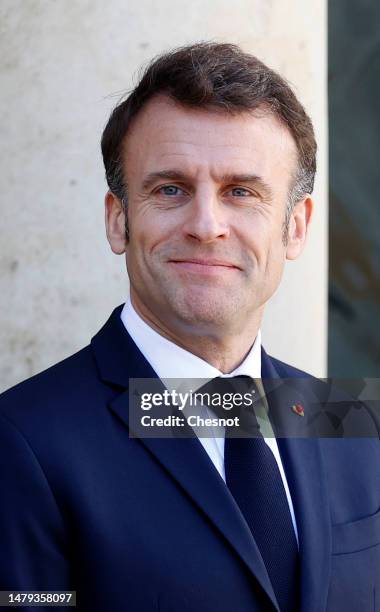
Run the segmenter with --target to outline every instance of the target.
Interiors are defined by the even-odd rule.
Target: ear
[[[125,215],[123,206],[121,200],[110,191],[107,191],[105,198],[105,221],[107,238],[112,250],[116,254],[121,254],[125,252],[126,248],[125,221]]]
[[[310,195],[308,195],[302,200],[301,200],[295,205],[289,220],[288,241],[286,248],[286,258],[290,260],[296,259],[302,252],[305,245],[308,227],[311,220],[314,204],[314,203]]]

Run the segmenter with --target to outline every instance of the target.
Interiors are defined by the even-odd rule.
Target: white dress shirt
[[[195,379],[205,379],[210,380],[216,377],[230,377],[240,375],[246,375],[256,379],[261,377],[261,334],[260,329],[254,343],[245,359],[235,370],[228,374],[224,374],[201,358],[184,349],[162,336],[151,327],[139,316],[129,300],[125,304],[121,313],[122,322],[135,343],[141,352],[162,381],[176,379],[188,380]],[[224,455],[224,436],[223,427],[221,435],[220,428],[213,437],[208,438],[202,437],[198,438],[218,472],[225,482]],[[295,532],[298,542],[298,536],[293,505],[284,469],[275,437],[263,438],[271,450],[277,462],[284,486]],[[192,385],[192,391],[196,390]]]

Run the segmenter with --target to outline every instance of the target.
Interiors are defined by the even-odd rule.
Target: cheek
[[[169,241],[179,235],[181,225],[173,211],[167,211],[151,209],[146,209],[135,215],[131,216],[129,225],[131,242],[133,241],[135,247],[141,252],[149,254],[162,244]]]
[[[255,227],[250,243],[251,249],[254,253],[259,268],[266,279],[270,283],[273,277],[275,283],[281,275],[286,255],[286,249],[283,243],[282,236],[282,226],[280,227],[276,224],[262,224],[259,226]]]
[[[249,251],[253,252],[258,260],[264,263],[276,258],[278,252],[281,248],[282,243],[281,238],[281,231],[279,231],[275,223],[271,219],[256,218],[253,223],[245,223],[244,232],[237,232],[239,243]]]
[[[127,266],[129,275],[135,279],[135,283],[140,284],[145,278],[145,282],[152,283],[154,278],[159,277],[162,273],[162,260],[164,256],[167,245],[173,241],[172,235],[174,234],[161,225],[157,223],[151,218],[148,222],[140,223],[135,225],[130,228],[130,238],[127,253]]]
[[[282,243],[281,237],[277,239],[276,243],[272,243],[268,254],[267,265],[267,279],[269,284],[273,287],[277,287],[281,279],[285,263],[286,256],[286,252],[285,248]]]

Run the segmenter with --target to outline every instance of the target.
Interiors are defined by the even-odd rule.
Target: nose
[[[211,242],[217,239],[227,238],[230,234],[230,230],[226,213],[223,209],[223,205],[213,193],[199,193],[193,199],[191,205],[188,209],[188,216],[183,226],[183,231],[187,237],[205,243]]]

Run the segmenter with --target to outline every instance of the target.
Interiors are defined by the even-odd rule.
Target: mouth
[[[179,269],[190,272],[195,272],[199,274],[209,274],[235,271],[241,269],[235,264],[221,260],[211,259],[197,259],[190,258],[188,259],[177,259],[169,260],[169,263],[175,266]]]

